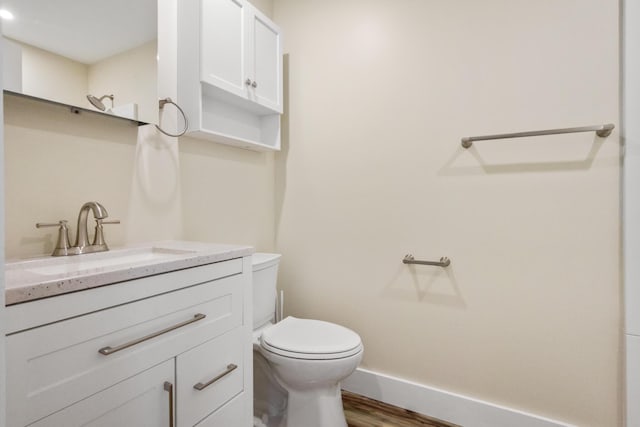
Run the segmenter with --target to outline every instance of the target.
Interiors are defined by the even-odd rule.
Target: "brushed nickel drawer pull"
[[[233,371],[238,368],[238,366],[234,364],[229,364],[224,372],[220,374],[206,383],[204,383],[204,384],[200,382],[194,385],[193,388],[198,390],[202,390],[229,374]]]
[[[164,390],[169,392],[169,427],[174,427],[174,403],[173,405],[174,397],[174,388],[172,383],[168,382],[164,382]]]
[[[172,326],[159,331],[115,347],[109,347],[111,346],[104,347],[98,350],[101,354],[105,355],[109,355],[143,342],[161,335],[174,330],[206,318],[205,314],[198,313],[191,319]]]

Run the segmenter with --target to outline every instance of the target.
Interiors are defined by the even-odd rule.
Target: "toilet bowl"
[[[256,426],[279,427],[346,427],[341,398],[340,382],[355,370],[362,358],[363,348],[359,335],[346,327],[323,321],[288,317],[277,323],[272,322],[275,309],[277,270],[280,254],[254,254],[254,417]]]

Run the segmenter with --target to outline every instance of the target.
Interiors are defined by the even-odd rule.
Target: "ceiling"
[[[2,21],[3,35],[27,44],[41,48],[86,64],[92,64],[113,55],[141,45],[157,38],[157,0],[0,0],[0,7],[14,13],[15,19]]]

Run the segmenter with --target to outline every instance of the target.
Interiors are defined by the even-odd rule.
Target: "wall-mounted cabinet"
[[[176,34],[177,101],[185,111],[190,120],[189,135],[255,150],[280,150],[280,119],[283,103],[282,38],[280,29],[246,0],[187,0],[178,2]]]

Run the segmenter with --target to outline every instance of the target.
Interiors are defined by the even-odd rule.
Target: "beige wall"
[[[106,206],[112,218],[125,219],[125,207],[128,200],[136,138],[136,127],[114,119],[101,119],[96,115],[88,113],[77,115],[72,114],[65,108],[9,96],[5,96],[5,215],[5,241],[7,258],[51,252],[56,242],[57,231],[52,228],[39,230],[35,228],[35,222],[55,222],[66,218],[74,229],[79,207],[86,201],[97,200]],[[124,238],[123,226],[114,225],[105,230],[111,245],[123,244]]]
[[[273,251],[274,241],[274,169],[273,154],[254,152],[193,139],[182,138],[180,151],[182,175],[184,229],[185,239],[252,245],[261,251]]]
[[[190,138],[181,138],[179,143],[173,139],[160,137],[152,126],[138,128],[126,121],[89,113],[74,115],[64,108],[13,97],[5,96],[5,128],[6,254],[9,259],[51,253],[58,235],[55,229],[35,229],[35,222],[54,222],[64,218],[70,221],[74,239],[78,210],[85,201],[96,200],[104,204],[112,218],[122,220],[122,224],[109,226],[105,231],[107,242],[113,247],[140,242],[176,238],[236,244],[250,244],[263,251],[273,251],[273,181],[273,155],[242,150]]]
[[[617,133],[601,142],[592,133],[476,143],[469,151],[459,147],[462,136],[618,122],[618,2],[612,0],[560,1],[468,1],[380,0],[326,1],[274,0],[274,19],[285,31],[285,52],[290,56],[284,150],[276,156],[276,250],[284,254],[280,276],[288,314],[330,320],[352,327],[365,341],[365,368],[583,426],[620,426],[620,354],[619,143]],[[401,259],[407,252],[428,260],[448,256],[452,261],[450,268],[402,265]]]
[[[113,94],[115,107],[134,103],[138,105],[138,120],[148,123],[158,123],[157,84],[157,45],[156,40],[110,57],[88,67],[88,92],[99,97],[105,94]],[[105,99],[105,106],[110,107],[110,101]]]
[[[88,81],[88,66],[81,63],[23,43],[19,43],[22,48],[22,91],[26,94],[72,105],[84,106],[88,104],[86,97]]]
[[[267,16],[271,18],[273,17],[274,1],[275,0],[252,0],[251,3],[252,4],[259,10]]]
[[[21,74],[21,88],[8,88],[25,94],[81,107],[88,109],[93,109],[86,97],[87,93],[99,97],[105,94],[115,94],[114,103],[116,107],[134,103],[138,105],[138,120],[148,123],[158,123],[157,84],[157,43],[154,41],[107,58],[95,64],[87,65],[35,47],[8,39],[8,43],[20,50],[17,56],[12,56],[12,61],[21,61],[15,67]],[[107,108],[111,108],[111,102],[105,98],[104,102]]]

